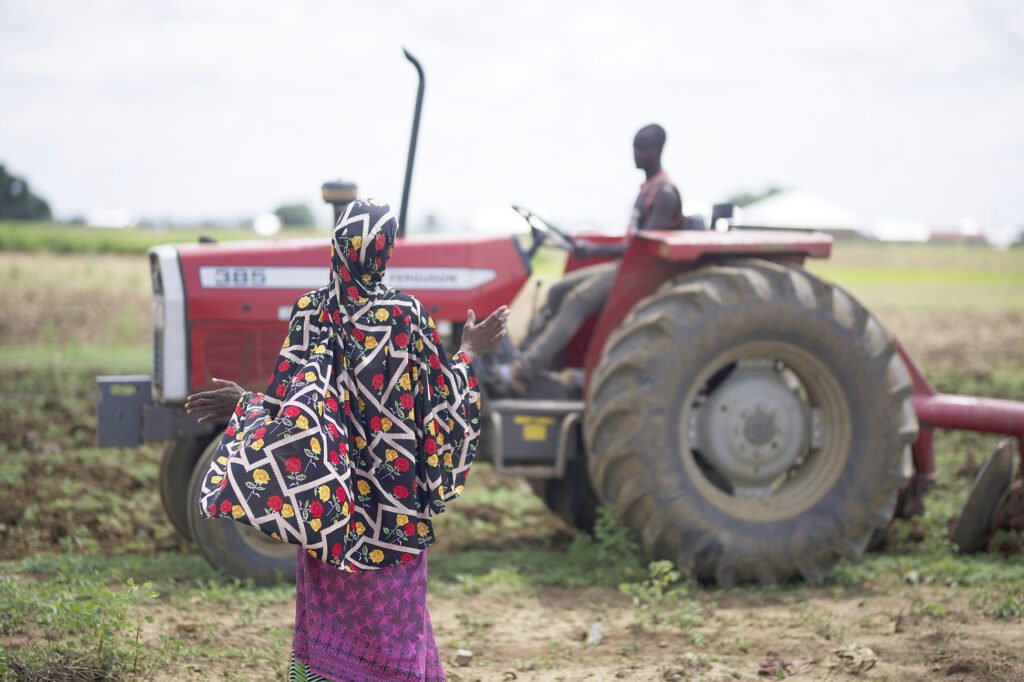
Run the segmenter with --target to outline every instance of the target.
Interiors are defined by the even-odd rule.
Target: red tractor
[[[1024,436],[1024,403],[936,394],[895,338],[854,297],[803,269],[805,259],[828,257],[833,240],[822,233],[733,229],[722,231],[641,232],[630,240],[606,306],[566,346],[562,367],[580,377],[578,390],[540,375],[521,398],[503,395],[485,360],[480,368],[488,423],[479,454],[501,474],[526,476],[549,507],[566,521],[587,529],[599,504],[613,505],[651,558],[671,559],[701,579],[724,584],[822,578],[841,557],[857,558],[893,518],[921,511],[921,499],[934,477],[932,428],[959,428],[1011,435],[979,477],[953,539],[965,550],[982,547],[995,518],[1020,518],[1021,491],[1006,492],[1012,479],[1013,453]],[[265,580],[294,574],[294,547],[271,541],[238,523],[199,520],[198,490],[224,426],[196,424],[180,407],[188,394],[211,386],[211,377],[227,378],[260,390],[275,360],[294,300],[328,280],[327,239],[270,243],[200,244],[156,247],[150,253],[154,301],[154,360],[152,377],[99,377],[99,445],[132,445],[147,441],[169,441],[161,464],[160,490],[167,514],[180,534],[193,539],[213,565],[236,576]],[[568,235],[521,209],[531,228],[532,243],[524,246],[512,236],[436,235],[401,237],[387,272],[388,283],[421,299],[454,349],[468,308],[483,314],[514,300],[531,276],[531,258],[542,243],[570,248],[575,238],[610,243],[626,237]],[[338,210],[355,197],[355,187],[328,183],[323,194]],[[569,255],[566,270],[581,266]]]
[[[631,240],[606,306],[565,349],[564,366],[583,374],[585,388],[575,394],[540,377],[521,399],[499,395],[481,367],[489,423],[479,454],[501,474],[526,475],[547,504],[566,521],[585,528],[592,523],[598,502],[614,505],[650,557],[669,558],[703,578],[726,584],[743,580],[773,581],[823,577],[840,557],[856,558],[893,517],[915,511],[933,476],[932,427],[965,428],[1024,437],[1024,403],[935,395],[897,341],[852,296],[802,269],[804,259],[829,255],[832,239],[821,233],[738,230],[640,233]],[[154,371],[152,377],[100,377],[99,444],[128,446],[147,440],[170,440],[161,464],[161,493],[169,519],[219,568],[239,576],[267,579],[294,571],[294,548],[273,542],[237,523],[199,521],[198,488],[221,428],[199,425],[180,408],[186,396],[225,376],[255,389],[271,371],[294,300],[327,281],[327,240],[159,246],[150,253],[154,298]],[[543,242],[568,246],[573,239],[530,215],[533,243],[525,249],[511,236],[445,235],[401,238],[388,270],[388,283],[422,299],[454,348],[467,308],[488,312],[513,300],[530,278],[530,257]],[[1009,483],[1005,451],[992,470],[999,491],[984,490],[983,540],[999,494]],[[580,265],[569,256],[567,271]]]

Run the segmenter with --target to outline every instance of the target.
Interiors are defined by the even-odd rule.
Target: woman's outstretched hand
[[[485,319],[478,323],[473,310],[469,309],[463,331],[460,352],[465,353],[471,361],[488,352],[507,333],[506,324],[509,314],[508,306],[501,306]]]
[[[222,388],[198,393],[188,396],[187,401],[184,406],[186,413],[191,414],[195,412],[205,412],[206,414],[198,418],[198,423],[204,423],[209,421],[229,419],[244,391],[236,382],[213,378],[213,382],[222,386]]]

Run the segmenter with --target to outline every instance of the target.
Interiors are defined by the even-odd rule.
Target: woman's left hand
[[[506,324],[509,314],[508,306],[501,306],[481,322],[477,323],[474,311],[470,309],[467,314],[467,319],[463,328],[460,352],[465,353],[471,361],[489,351],[507,333]]]
[[[186,413],[191,414],[195,412],[205,412],[208,413],[198,418],[198,424],[216,420],[226,420],[230,417],[244,391],[236,382],[213,378],[212,382],[222,385],[222,388],[198,393],[188,396],[187,401],[184,406]]]

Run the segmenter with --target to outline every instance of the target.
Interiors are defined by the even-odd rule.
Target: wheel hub
[[[773,482],[797,462],[809,449],[811,428],[811,410],[772,361],[741,361],[724,381],[715,388],[700,407],[691,412],[690,434],[693,448],[699,451],[712,467],[732,484],[735,494],[743,496],[766,496],[771,494]]]
[[[749,443],[755,445],[765,445],[776,435],[775,414],[762,412],[759,407],[756,413],[747,418],[744,428],[744,435]]]

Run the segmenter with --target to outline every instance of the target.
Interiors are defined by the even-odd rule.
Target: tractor
[[[544,372],[515,397],[494,379],[493,357],[478,359],[486,419],[478,455],[502,475],[524,476],[554,513],[577,528],[591,528],[598,505],[612,505],[650,558],[669,559],[701,580],[723,584],[823,579],[840,558],[858,558],[895,518],[922,512],[924,495],[934,480],[933,428],[967,429],[1009,435],[980,473],[952,537],[962,550],[980,550],[997,520],[1021,520],[1024,498],[1012,472],[1024,431],[1024,403],[938,394],[893,335],[850,294],[803,269],[807,259],[828,257],[833,238],[817,231],[748,229],[731,223],[727,206],[711,216],[712,230],[640,232],[631,238],[567,233],[523,208],[517,209],[529,229],[529,240],[510,235],[453,234],[400,236],[384,281],[422,300],[451,349],[456,348],[468,308],[484,315],[502,305],[531,306],[531,296],[517,296],[530,283],[532,259],[543,245],[567,249],[566,272],[597,261],[575,261],[571,248],[578,239],[607,244],[628,241],[613,290],[600,313],[583,325],[566,348],[559,368],[574,381],[554,381]],[[202,520],[196,499],[224,425],[198,423],[181,408],[186,396],[211,385],[213,376],[260,391],[278,352],[294,300],[328,281],[327,239],[254,243],[166,245],[149,251],[153,291],[153,374],[97,378],[100,446],[129,446],[148,441],[167,441],[160,469],[160,494],[169,519],[221,571],[262,582],[294,576],[295,549],[238,523]],[[331,182],[322,187],[337,216],[357,196],[355,185]],[[415,122],[406,175],[407,197],[417,126]]]

